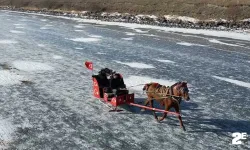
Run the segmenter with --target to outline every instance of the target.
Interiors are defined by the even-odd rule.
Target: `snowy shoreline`
[[[233,31],[237,30],[240,31],[249,32],[250,34],[250,19],[246,19],[238,21],[230,21],[223,19],[197,20],[199,19],[183,16],[165,15],[160,17],[152,15],[134,15],[127,13],[116,13],[98,12],[80,11],[82,12],[74,11],[61,11],[42,9],[41,10],[37,9],[35,10],[19,8],[11,7],[1,7],[0,5],[0,10],[7,10],[23,12],[34,13],[44,14],[58,16],[72,17],[86,19],[91,19],[104,21],[111,22],[115,22],[130,23],[150,25],[165,27],[174,27],[190,29],[207,29],[214,30],[229,31]]]

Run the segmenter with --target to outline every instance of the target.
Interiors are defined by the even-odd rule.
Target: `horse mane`
[[[177,90],[178,89],[183,86],[183,87],[187,87],[187,82],[185,81],[181,81],[183,82],[180,81],[178,82],[176,82],[176,83],[172,85],[172,87],[177,86]]]

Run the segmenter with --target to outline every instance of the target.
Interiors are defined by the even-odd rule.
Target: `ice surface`
[[[35,71],[47,71],[55,69],[52,66],[48,65],[45,63],[36,62],[30,61],[14,61],[13,63],[14,67],[20,70],[29,72],[32,71],[30,72]]]
[[[149,68],[148,69],[152,68],[156,68],[152,65],[138,62],[127,62],[115,61],[115,62],[129,66],[133,68],[138,68],[145,69]]]
[[[180,42],[209,43],[208,38],[201,35],[194,37],[185,37],[180,34],[172,33],[168,30],[187,32],[191,31],[195,34],[200,32],[199,30],[175,29],[160,27],[156,31],[149,26],[144,29],[144,25],[131,24],[133,28],[120,28],[106,25],[105,29],[93,25],[80,35],[74,31],[74,25],[79,25],[79,22],[70,21],[55,18],[50,15],[40,16],[30,14],[11,12],[7,18],[4,12],[0,11],[0,19],[10,18],[12,21],[4,21],[0,23],[1,30],[0,34],[1,40],[16,40],[19,44],[0,44],[0,70],[9,72],[6,74],[1,72],[5,82],[10,78],[19,79],[13,84],[0,85],[0,118],[12,118],[8,126],[15,125],[17,130],[13,129],[10,148],[17,149],[139,149],[147,150],[158,149],[168,149],[172,150],[181,149],[187,150],[194,149],[210,150],[215,149],[250,149],[250,145],[245,144],[239,147],[231,145],[233,132],[250,132],[249,125],[249,89],[232,83],[233,76],[237,77],[236,84],[249,83],[250,73],[249,56],[238,53],[227,52],[208,46],[201,47],[193,46],[192,48],[174,44]],[[174,116],[169,116],[161,124],[155,121],[151,111],[141,112],[139,108],[126,106],[119,108],[125,110],[118,113],[109,113],[110,109],[93,97],[91,77],[92,73],[83,66],[84,59],[94,61],[94,73],[104,67],[108,67],[122,74],[125,82],[130,91],[135,93],[135,102],[141,104],[145,99],[146,95],[142,93],[143,85],[148,82],[158,82],[165,85],[171,85],[180,80],[188,80],[192,85],[192,91],[189,95],[193,102],[187,103],[182,101],[180,106],[182,111],[182,115],[187,131],[183,132],[179,126],[179,120]],[[34,62],[38,62],[48,65],[56,70],[47,70],[27,72],[17,68],[14,64],[15,60],[28,61],[28,68],[42,68],[29,66]],[[249,47],[249,41],[234,40],[233,38],[250,38],[242,33],[229,32],[222,32],[228,38],[220,38],[219,41],[227,41],[231,38],[230,44],[245,43],[244,47]],[[26,16],[31,21],[25,22],[25,28],[20,31],[26,32],[25,36],[14,35],[9,33],[14,23],[18,24],[22,16]],[[65,36],[73,39],[77,37],[92,38],[88,35],[96,35],[101,36],[102,42],[94,43],[79,43],[69,40],[65,41]],[[50,28],[50,32],[38,28],[41,23],[40,19],[47,19],[54,27]],[[246,55],[250,52],[242,47],[235,47],[220,45],[220,49],[229,49],[233,51],[240,51]],[[127,37],[126,32],[136,32],[136,39],[130,44],[120,39]],[[131,30],[136,27],[141,30],[150,30],[151,36],[156,36],[157,40]],[[149,69],[130,67],[131,63],[138,66],[148,64],[156,68]],[[23,79],[18,76],[36,80],[34,84],[27,82],[19,82]],[[63,56],[63,59],[57,60],[52,56]],[[37,44],[45,44],[45,48],[39,48]],[[212,73],[218,73],[218,78],[212,77]],[[225,88],[218,87],[218,83],[222,83]],[[10,65],[11,70],[7,70],[6,63]],[[218,31],[213,31],[214,36],[218,36]],[[129,24],[121,23],[121,27],[125,27]],[[208,30],[200,30],[207,33],[213,33]],[[64,19],[82,20],[68,17]],[[165,30],[168,34],[162,34]],[[117,64],[112,60],[118,60]],[[179,62],[182,65],[176,66]]]

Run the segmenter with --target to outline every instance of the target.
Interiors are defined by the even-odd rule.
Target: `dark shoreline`
[[[204,29],[221,30],[225,31],[240,30],[249,30],[250,28],[250,19],[247,21],[227,21],[225,20],[207,21],[206,20],[202,21],[200,20],[196,22],[185,21],[177,19],[172,20],[168,20],[164,17],[163,16],[161,17],[153,18],[146,15],[141,16],[124,13],[122,14],[118,13],[114,15],[116,13],[94,12],[84,11],[80,12],[72,11],[71,12],[67,11],[57,11],[44,9],[38,10],[33,10],[20,8],[10,7],[0,7],[0,10],[6,10],[23,12],[34,13],[45,14],[59,16],[63,16],[79,18],[90,19],[113,22],[120,22],[131,23],[142,24],[159,26],[168,27],[174,27],[192,29]]]

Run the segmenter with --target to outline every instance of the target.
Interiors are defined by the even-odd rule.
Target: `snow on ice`
[[[174,63],[176,62],[169,60],[159,59],[156,61],[167,63]]]
[[[124,79],[124,81],[128,87],[131,86],[142,84],[153,82],[155,82],[159,83],[163,85],[170,86],[174,84],[175,83],[176,83],[175,81],[171,80],[157,79],[145,76],[131,76],[129,77]],[[142,89],[144,85],[139,85],[141,86],[131,87],[131,89],[138,91],[142,91]]]
[[[19,42],[12,40],[0,40],[0,44],[14,44]]]
[[[98,38],[75,38],[73,39],[69,39],[76,42],[96,42],[102,40]]]
[[[22,31],[14,30],[10,30],[11,33],[20,34],[24,34],[24,32]]]
[[[24,77],[21,76],[11,72],[8,70],[1,70],[0,73],[0,85],[4,85],[2,86],[9,85],[17,84],[21,83],[22,80],[24,80]]]
[[[250,83],[245,82],[237,80],[226,78],[225,77],[213,76],[214,78],[225,81],[231,83],[235,84],[239,86],[250,88]]]
[[[29,72],[32,71],[46,71],[55,69],[53,67],[48,65],[44,63],[37,62],[27,61],[14,61],[13,64],[14,67],[20,70]]]
[[[226,45],[231,46],[238,46],[240,45],[233,44],[222,42],[218,40],[214,39],[210,39],[212,40],[209,40],[209,42],[214,43]]]

